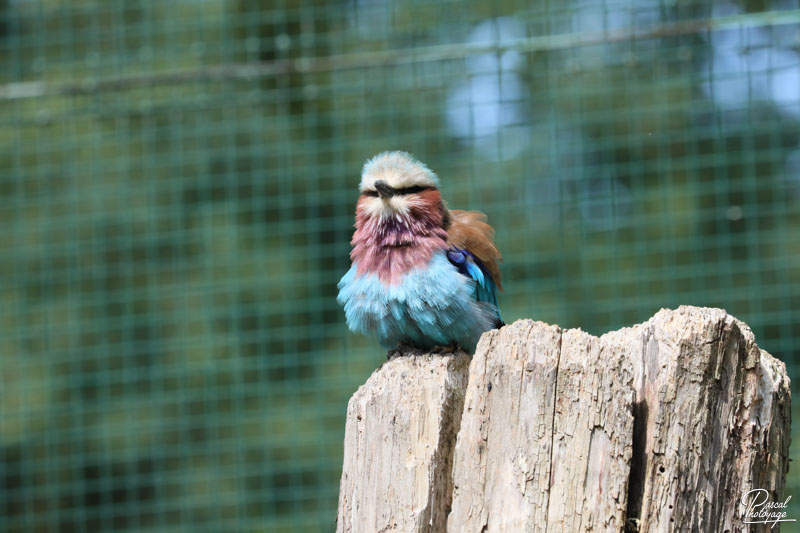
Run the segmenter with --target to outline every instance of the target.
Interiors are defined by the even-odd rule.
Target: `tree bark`
[[[519,531],[698,531],[770,531],[770,524],[746,524],[746,495],[755,489],[765,489],[771,502],[782,502],[790,434],[790,390],[785,365],[758,347],[748,326],[719,309],[685,307],[661,311],[647,322],[598,337],[525,319],[484,335],[466,373],[467,356],[412,356],[395,358],[375,373],[350,401],[346,428],[344,469],[340,494],[338,531],[514,532]]]

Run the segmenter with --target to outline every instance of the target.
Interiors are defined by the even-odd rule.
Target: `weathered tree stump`
[[[349,402],[337,532],[413,531],[449,532],[584,531],[686,531],[709,532],[769,531],[772,524],[748,524],[746,495],[755,489],[767,490],[769,502],[780,502],[787,472],[790,429],[790,390],[784,364],[756,346],[749,327],[718,309],[683,307],[673,311],[663,310],[643,324],[597,337],[525,319],[484,335],[466,373],[467,356],[411,356],[394,358],[375,373]]]
[[[597,339],[579,330],[563,330],[539,322],[519,321],[501,332],[493,332],[485,338],[472,363],[464,413],[455,454],[453,510],[448,521],[449,531],[511,531],[544,530],[547,526],[552,531],[621,530],[625,520],[627,486],[631,454],[633,374],[620,350],[610,349]]]
[[[444,531],[452,495],[451,477],[453,452],[460,422],[468,376],[469,356],[462,353],[455,355],[412,355],[392,358],[376,371],[349,401],[345,433],[343,474],[341,478],[337,531],[350,532],[427,532]]]

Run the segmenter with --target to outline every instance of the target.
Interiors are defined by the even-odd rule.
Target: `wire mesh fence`
[[[673,0],[498,2],[198,0],[0,0],[0,434],[0,520],[3,531],[333,531],[346,401],[385,356],[375,343],[349,334],[335,299],[337,279],[346,271],[359,171],[364,159],[386,149],[409,150],[437,172],[450,207],[486,211],[505,257],[502,308],[505,321],[528,317],[599,333],[645,320],[660,308],[688,304],[723,307],[753,328],[760,346],[784,360],[797,379],[800,334],[800,6],[794,1],[693,2]],[[800,491],[800,476],[791,471],[789,493]]]

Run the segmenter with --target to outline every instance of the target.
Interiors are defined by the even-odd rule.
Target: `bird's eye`
[[[420,192],[428,189],[431,187],[416,186],[408,187],[396,190],[396,194],[403,195],[412,194]]]
[[[373,190],[363,191],[363,195],[372,197],[376,197],[378,196],[378,192]]]

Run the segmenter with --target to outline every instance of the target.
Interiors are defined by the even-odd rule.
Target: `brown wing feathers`
[[[501,277],[499,267],[502,257],[500,252],[493,242],[494,230],[486,221],[486,217],[483,213],[475,211],[450,210],[450,223],[447,228],[448,236],[448,243],[456,247],[467,250],[483,262],[499,289],[502,290]]]

